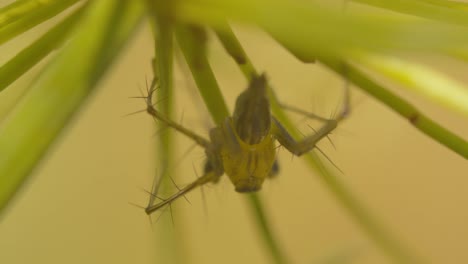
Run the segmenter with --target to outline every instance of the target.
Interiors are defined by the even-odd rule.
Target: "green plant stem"
[[[402,246],[402,243],[392,238],[389,231],[382,225],[377,220],[347,188],[339,181],[337,176],[323,165],[320,160],[314,152],[310,152],[305,155],[306,160],[311,169],[318,172],[319,177],[326,186],[342,206],[347,210],[357,223],[365,232],[372,239],[379,245],[383,252],[397,263],[409,263],[407,264],[421,263],[410,252]],[[224,24],[222,34],[216,32],[226,50],[230,48],[229,54],[235,54],[234,58],[247,79],[251,76],[258,74],[250,60],[247,56],[240,43],[226,22]],[[300,136],[295,127],[280,106],[278,99],[270,86],[270,100],[272,111],[277,119],[297,138]],[[313,60],[309,57],[308,61]]]
[[[229,116],[229,111],[220,90],[210,65],[206,56],[205,44],[206,44],[205,32],[201,29],[187,26],[178,26],[176,32],[177,40],[186,61],[203,99],[215,123],[218,125],[222,124],[225,118]]]
[[[229,112],[208,61],[205,51],[205,38],[203,30],[197,28],[180,26],[177,30],[177,39],[186,60],[194,78],[201,95],[215,123],[219,125],[229,116]],[[287,263],[275,239],[266,215],[265,209],[257,193],[248,195],[249,205],[255,217],[254,218],[261,232],[260,233],[275,263],[280,264]]]
[[[27,1],[21,1],[13,3],[10,5],[5,7],[0,10],[0,45],[9,40],[35,26],[53,17],[74,4],[80,0],[53,0],[47,2],[37,3],[39,1],[29,0]]]
[[[433,139],[465,158],[468,159],[468,142],[432,120],[423,114],[415,107],[406,101],[372,80],[354,66],[350,64],[345,64],[344,62],[328,58],[326,59],[320,59],[321,62],[337,73],[347,78],[361,89],[365,91],[392,109],[406,119],[419,130]]]
[[[257,222],[257,226],[260,228],[260,232],[266,246],[275,264],[283,264],[287,263],[285,255],[283,251],[281,250],[276,238],[275,238],[270,225],[266,211],[261,200],[260,195],[255,193],[251,194],[248,194],[249,204],[252,213],[255,217],[255,221]]]
[[[142,16],[143,9],[140,1],[127,1],[101,0],[92,2],[84,14],[77,28],[73,39],[50,64],[44,71],[23,99],[6,119],[0,125],[0,209],[3,213],[6,206],[16,192],[40,160],[63,129],[69,122],[71,118],[94,88],[133,31]]]
[[[68,32],[70,32],[83,11],[84,7],[81,7],[70,15],[38,39],[17,54],[10,60],[0,67],[0,92],[21,76],[39,62],[51,52],[61,46],[65,39],[69,36]]]
[[[157,83],[157,92],[155,93],[153,102],[159,102],[155,107],[163,114],[170,119],[173,115],[173,107],[175,99],[173,89],[173,25],[169,17],[171,13],[170,8],[172,5],[165,1],[146,0],[149,13],[149,19],[153,34],[155,51],[155,57],[153,61],[153,69],[154,79]],[[156,263],[186,263],[185,257],[184,241],[181,237],[183,225],[183,222],[178,222],[177,228],[174,228],[173,218],[173,214],[180,215],[181,211],[171,210],[171,214],[161,215],[158,221],[157,231],[155,234],[160,247],[164,247],[156,259]],[[170,180],[173,175],[168,175],[174,171],[167,168],[172,167],[174,156],[174,142],[173,138],[174,134],[172,129],[166,129],[165,124],[157,123],[158,136],[159,140],[156,142],[157,158],[157,169],[155,173],[155,186],[153,186],[153,192],[159,195],[165,195],[169,193],[173,186]],[[150,195],[149,206],[154,204],[155,197]]]

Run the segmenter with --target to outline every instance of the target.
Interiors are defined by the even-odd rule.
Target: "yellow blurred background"
[[[156,214],[151,225],[144,211],[130,204],[147,205],[148,195],[142,189],[150,189],[156,171],[154,154],[155,137],[154,122],[147,114],[125,115],[145,108],[143,100],[128,98],[139,94],[145,85],[145,78],[151,79],[152,37],[147,27],[142,26],[94,93],[49,152],[0,222],[0,263],[165,263],[158,258],[166,250],[164,241],[155,241],[161,228]],[[344,173],[338,177],[392,234],[429,263],[468,263],[468,164],[466,160],[417,131],[405,120],[372,98],[352,86],[352,114],[331,137],[336,147],[336,151],[326,139],[319,145]],[[279,242],[291,263],[391,263],[354,221],[320,180],[301,160],[282,150],[279,156],[281,173],[274,180],[266,182],[260,194],[268,210],[268,218]],[[265,250],[243,195],[238,193],[224,176],[220,183],[204,188],[205,202],[199,189],[188,195],[191,205],[181,199],[174,204],[174,224],[163,227],[172,229],[179,237],[176,243],[186,263],[272,263]],[[344,81],[318,64],[305,65],[298,61],[263,33],[255,29],[237,27],[236,33],[257,67],[266,73],[282,101],[325,116],[335,112],[340,103]],[[175,93],[176,120],[206,136],[212,124],[181,57],[176,57]],[[211,37],[209,53],[213,68],[231,110],[236,97],[246,86],[245,80],[215,38]],[[203,149],[197,148],[181,161],[178,157],[193,143],[182,137],[176,137],[178,165],[170,169],[180,186],[195,179],[194,167],[200,175],[204,159]],[[466,118],[431,105],[393,86],[398,92],[440,123],[468,140],[468,124]],[[0,47],[0,63],[4,62],[48,27],[48,23]],[[445,58],[418,58],[463,81],[468,81],[466,66]],[[0,104],[7,105],[41,72],[38,66],[0,95]],[[303,133],[309,133],[307,126],[310,122],[299,116],[291,116]]]

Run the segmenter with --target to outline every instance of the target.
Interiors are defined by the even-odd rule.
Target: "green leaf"
[[[367,68],[376,72],[388,78],[393,81],[403,85],[402,87],[413,91],[413,92],[447,108],[457,111],[468,117],[468,87],[467,87],[445,75],[424,65],[403,60],[396,57],[369,55],[356,56],[356,61]]]
[[[372,13],[359,13],[352,10],[344,13],[341,9],[333,9],[325,6],[318,1],[255,0],[220,1],[212,0],[186,0],[179,3],[177,13],[179,19],[189,23],[204,24],[222,30],[225,19],[257,25],[268,32],[275,38],[281,39],[296,50],[308,57],[320,56],[345,56],[357,51],[372,51],[387,52],[391,51],[442,52],[464,48],[468,40],[468,28],[430,20],[412,19],[391,14],[376,16]]]
[[[154,41],[154,51],[155,57],[153,61],[153,71],[154,77],[153,81],[157,86],[158,92],[154,94],[154,102],[158,102],[155,107],[166,117],[170,119],[173,114],[174,99],[173,82],[173,51],[174,47],[173,40],[173,26],[170,20],[167,20],[165,16],[171,14],[168,12],[164,12],[162,6],[166,5],[171,6],[170,2],[146,0],[149,16],[149,20],[152,30]],[[175,144],[174,143],[174,131],[170,129],[164,124],[156,121],[155,126],[158,131],[158,139],[155,145],[155,153],[157,153],[156,168],[152,190],[153,195],[150,195],[148,207],[154,205],[156,197],[155,195],[165,195],[170,191],[173,186],[171,179],[175,178],[169,168],[173,168]],[[185,263],[186,256],[182,236],[180,230],[182,223],[178,223],[177,228],[174,229],[173,214],[177,216],[179,211],[171,208],[171,214],[163,214],[158,217],[158,224],[154,229],[154,233],[157,245],[165,247],[158,255],[157,259],[158,263]]]
[[[422,17],[465,26],[468,26],[468,12],[465,10],[455,8],[448,6],[449,2],[444,4],[441,0],[438,4],[435,2],[431,3],[430,1],[412,0],[393,0],[389,1],[373,0],[353,0],[353,2],[357,2],[398,12]]]
[[[4,7],[0,10],[0,44],[1,44],[9,40],[35,26],[53,17],[80,0],[49,0],[47,1],[27,0],[25,1],[17,1],[8,6]]]
[[[45,70],[24,98],[0,126],[0,208],[2,212],[15,193],[31,172],[83,102],[96,86],[98,82],[136,26],[142,15],[143,10],[141,1],[127,1],[101,0],[92,3],[83,15],[72,40]]]
[[[225,102],[224,98],[221,93],[215,77],[212,70],[205,53],[206,49],[206,40],[203,35],[205,33],[202,29],[179,26],[176,31],[177,39],[189,67],[202,97],[215,123],[219,125],[223,122],[226,117],[230,116],[229,111]]]
[[[18,53],[9,61],[0,67],[0,92],[21,76],[39,62],[51,52],[60,46],[69,34],[67,34],[71,29],[83,11],[83,8],[80,8],[62,21],[38,39]]]

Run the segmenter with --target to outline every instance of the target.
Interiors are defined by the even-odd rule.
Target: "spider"
[[[306,137],[300,141],[296,141],[277,119],[270,112],[270,103],[267,95],[268,89],[266,76],[263,74],[252,78],[246,90],[241,93],[236,100],[235,109],[232,117],[227,117],[222,124],[211,129],[209,133],[209,140],[195,133],[181,125],[167,118],[155,109],[152,102],[152,95],[155,90],[153,85],[149,90],[146,99],[147,106],[146,110],[151,116],[190,138],[205,150],[207,160],[205,164],[203,175],[174,194],[158,203],[149,206],[144,210],[148,215],[169,204],[196,188],[210,182],[217,183],[223,174],[227,175],[234,186],[236,192],[247,193],[259,191],[265,179],[278,174],[278,166],[276,158],[276,140],[293,155],[299,156],[312,150],[320,140],[325,137],[336,128],[338,123],[348,111],[343,110],[342,114],[334,119],[326,119],[314,115],[311,116],[324,122],[323,126],[312,135]],[[299,112],[299,110],[289,107],[294,111]]]

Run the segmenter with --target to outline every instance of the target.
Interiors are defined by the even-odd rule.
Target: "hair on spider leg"
[[[291,154],[291,158],[290,161],[292,162],[295,156],[294,153],[289,153]]]
[[[149,222],[151,227],[153,227],[153,224],[158,222],[161,217],[167,210],[168,209],[162,209],[161,213],[158,216],[155,222],[152,221],[152,215],[150,214],[147,215],[148,217]],[[146,207],[130,202],[128,202],[128,204],[133,206],[139,209],[147,210],[146,209]],[[161,200],[163,201],[165,200],[161,198],[156,196],[150,192],[146,190],[143,190],[146,192],[151,195],[156,197]],[[171,212],[171,219],[172,217],[172,210]],[[173,224],[174,224],[174,220],[172,219]]]
[[[151,196],[150,200],[151,201],[147,207],[137,206],[140,208],[141,208],[146,211],[148,207],[154,203],[151,199],[157,198],[158,199],[164,202],[167,199],[162,198],[151,192],[143,188],[140,189]],[[163,210],[159,216],[158,217],[156,221],[157,223],[159,220],[159,219],[166,210],[164,208]],[[151,214],[147,214],[149,218],[150,222],[150,224],[153,224]]]
[[[128,202],[128,204],[139,209],[141,209],[145,210],[146,208],[146,207],[136,204],[137,203]],[[150,226],[152,226],[152,222],[151,215],[148,215],[148,219],[149,219]]]
[[[183,153],[171,167],[173,167],[178,166],[187,155],[195,148],[196,144],[194,143]],[[149,197],[156,198],[162,201],[166,201],[166,199],[160,197],[155,194],[155,193],[147,191],[147,190],[144,189],[142,190],[151,195]],[[173,184],[179,191],[181,190],[180,187],[179,187],[171,176],[168,176]],[[184,198],[190,205],[191,203],[185,195],[183,195]],[[150,200],[149,206],[150,206],[154,203],[154,199]],[[153,191],[155,191],[155,189],[160,189],[155,187],[154,186]]]
[[[342,106],[343,105],[342,113],[343,119],[350,115],[351,109],[351,101],[350,84],[349,79],[346,79],[345,82],[345,86],[343,100]]]
[[[155,132],[153,135],[153,137],[155,137],[162,134],[163,133],[167,130],[171,128],[169,125],[163,123],[163,126],[159,127]],[[154,122],[157,123],[158,123],[158,120],[155,118],[153,118]],[[147,109],[139,111],[140,112],[147,112]],[[160,102],[158,100],[158,102],[156,104]],[[194,147],[196,144],[195,142]],[[182,117],[183,119],[183,116]]]
[[[323,122],[327,122],[331,120],[328,119],[312,113],[307,111],[306,111],[295,106],[290,105],[282,103],[280,103],[280,106],[285,109],[289,111],[291,111],[304,116],[306,120],[308,118],[318,120]]]
[[[145,211],[151,206],[154,204],[154,200],[157,198],[163,201],[165,200],[157,196],[157,193],[159,189],[162,179],[162,174],[163,176],[167,168],[163,168],[160,173],[158,173],[158,169],[156,169],[156,175],[159,175],[159,177],[154,177],[152,184],[152,188],[150,194],[147,207],[146,206]],[[146,191],[145,188],[144,191]]]
[[[336,146],[335,145],[329,136],[330,135],[333,133],[331,132],[327,135],[326,136],[327,140],[328,140],[334,149],[336,150]],[[312,126],[308,125],[309,128],[315,132],[313,133],[317,133],[316,128],[315,130]]]
[[[167,207],[161,211],[161,212],[154,223],[153,223],[152,218],[152,214],[148,214],[147,211],[154,203],[154,199],[158,199],[164,202],[167,200],[161,197],[156,194],[160,184],[162,177],[155,177],[155,178],[152,185],[153,185],[152,189],[153,189],[151,192],[143,188],[140,189],[150,195],[150,199],[147,207],[143,208],[148,216],[149,218],[150,223],[151,227],[155,222],[156,224],[162,216],[167,210]],[[172,212],[172,208],[171,211],[171,216],[173,224],[174,224],[174,222]],[[166,171],[165,169],[161,172]],[[163,173],[159,175],[163,175]],[[167,204],[170,205],[171,203]]]
[[[146,103],[146,96],[144,96],[142,89],[141,91],[141,87],[142,86],[138,85],[138,89],[140,92],[140,96],[132,96],[128,98],[133,99],[143,99]],[[143,112],[146,112],[146,108],[141,110],[140,110],[124,115],[123,117],[129,116]]]
[[[205,216],[208,216],[208,208],[206,198],[205,190],[204,187],[206,186],[201,185],[203,186],[200,186],[201,199],[202,199],[203,212]]]
[[[208,214],[208,212],[206,198],[204,187],[206,186],[202,185],[201,184],[200,189],[202,202],[203,206],[203,210],[206,217]],[[192,161],[192,167],[194,172],[197,179],[200,178],[200,177],[197,171],[194,163]],[[206,161],[205,164],[204,168],[204,172],[205,172],[211,169],[208,161]]]
[[[278,158],[277,158],[272,168],[273,173],[271,175],[270,173],[270,178],[271,178],[277,175],[278,173],[279,175],[279,165]],[[282,146],[281,144],[277,144],[279,145],[275,147],[276,155],[276,157],[279,157],[279,152],[281,148],[282,150]]]
[[[148,111],[146,107],[145,109],[138,110],[124,115],[121,117],[126,117],[140,113],[146,112]],[[153,107],[156,106],[156,105],[164,100],[168,99],[167,98],[163,98],[159,100],[152,105]],[[131,98],[141,98],[139,97],[128,97]]]
[[[278,157],[279,153],[283,146],[281,144],[278,144],[276,147],[275,145],[276,157]]]
[[[173,227],[175,227],[175,223],[173,215],[172,207],[172,203],[169,203],[168,205],[171,217],[171,219]]]
[[[145,209],[145,207],[132,202],[128,202],[128,204],[134,206],[132,207],[136,207],[140,209]]]
[[[124,115],[121,117],[126,117],[131,116],[136,114],[145,112],[147,111],[146,109],[142,109],[142,110],[135,111]]]
[[[137,84],[139,92],[140,92],[140,96],[132,96],[128,98],[135,99],[144,99],[145,103],[147,100],[147,98],[150,93],[150,90],[148,86],[148,81],[146,76],[145,75],[146,89],[146,94],[148,95],[145,95],[140,84]],[[157,88],[159,87],[155,86],[154,90],[159,89]]]
[[[178,190],[179,191],[181,191],[181,187],[180,189],[179,186],[175,183],[174,179],[170,176],[168,176],[173,184]],[[182,195],[185,200],[186,200],[190,205],[191,203],[188,199],[185,194],[183,195]]]
[[[163,123],[162,126],[159,127],[152,135],[153,139],[154,138],[161,135],[161,134],[165,133],[172,128],[170,126]],[[159,121],[155,119],[154,118],[154,122],[156,123]]]
[[[182,154],[181,156],[176,159],[177,160],[174,164],[173,166],[175,167],[180,165],[181,162],[194,150],[197,145],[196,143],[192,143]]]
[[[125,117],[133,115],[140,113],[146,112],[148,111],[148,107],[144,108],[146,109],[143,109],[133,112],[123,115],[123,117]],[[165,96],[167,97],[161,98],[155,102],[150,105],[153,107],[162,102],[169,99],[169,96]],[[144,99],[145,103],[149,102],[148,101],[148,96],[141,95],[143,96],[136,96],[130,97],[128,98],[135,99]]]
[[[142,191],[148,194],[152,197],[156,198],[162,201],[163,201],[167,200],[163,198],[143,188],[141,188]]]
[[[332,165],[342,173],[344,174],[344,173],[329,157],[316,145],[314,149],[317,149]],[[330,133],[326,135],[326,137],[334,149],[336,150],[336,146],[335,145],[329,136],[331,133],[330,131]],[[313,126],[308,125],[309,128],[316,133],[317,133],[317,130],[312,127]]]
[[[176,188],[179,192],[178,192],[177,196],[182,196],[190,205],[191,203],[183,192],[186,187],[181,188],[177,185],[175,181],[172,177],[168,176],[172,183]],[[163,204],[162,207],[167,207],[168,205],[172,204],[171,197],[167,199],[161,198],[160,196],[156,196],[154,193],[148,192],[151,196],[151,197],[159,199],[163,203],[165,203],[165,206]],[[147,205],[149,206],[145,208],[146,213],[149,214],[151,213],[151,209],[154,205],[154,199]],[[153,190],[155,189],[157,188],[153,188]]]
[[[314,148],[316,149],[331,163],[337,170],[343,174],[345,173],[326,155],[324,151],[323,151],[317,146]]]
[[[165,207],[167,208],[162,209],[162,210],[154,222],[155,223],[151,222],[151,224],[157,223],[160,219],[168,210],[169,206]],[[148,215],[151,220],[151,214]],[[172,216],[172,210],[170,211],[171,213],[171,218]],[[174,225],[174,222],[173,223]]]
[[[158,216],[155,222],[153,223],[157,223],[164,213],[166,213],[168,209],[169,208],[171,215],[171,220],[174,225],[174,220],[172,210],[172,206],[171,208],[172,202],[171,202],[167,204],[164,209],[162,209],[160,214]],[[159,199],[164,202],[166,199],[161,198],[150,192],[148,193],[153,197],[155,197]],[[146,213],[148,216],[150,220],[150,223],[153,224],[152,220],[152,214]],[[146,212],[149,207],[150,206],[146,207],[140,207],[143,208]]]
[[[326,137],[329,142],[335,150],[337,150],[336,146],[332,140],[330,136],[331,134],[330,132]]]
[[[181,114],[181,116],[179,120],[179,124],[183,125],[183,122],[185,114],[185,110],[183,107]]]
[[[206,155],[205,153],[200,151],[201,152],[196,152],[196,154],[194,154],[193,160],[197,161],[198,162],[202,161],[200,160],[204,160],[206,159]]]
[[[155,91],[159,89],[161,89],[156,80],[154,78],[153,80],[151,84],[152,85],[148,85],[148,81],[146,78],[146,96],[142,96],[145,100],[147,107],[147,111],[151,110],[149,108],[149,107],[153,107],[164,100],[168,100],[170,97],[167,95],[164,97],[160,99],[155,103],[152,102],[153,98],[152,98]]]
[[[162,208],[167,208],[162,210],[164,211],[157,217],[156,223],[165,211],[166,213],[168,206],[170,211],[173,225],[175,224],[174,219],[172,211],[172,206],[171,206],[173,201],[169,201],[167,200],[171,198],[165,199],[157,195],[158,190],[164,175],[166,175],[165,172],[169,169],[166,165],[163,170],[159,173],[159,177],[155,177],[153,181],[153,185],[152,190],[153,191],[149,192],[148,191],[143,189],[143,191],[147,192],[150,195],[150,198],[147,207],[145,208],[144,209],[147,215],[149,215],[151,220],[151,216],[152,212],[151,209],[154,205],[155,203],[154,199],[159,199],[162,203],[166,204],[160,207]],[[171,176],[167,175],[171,181],[172,183],[179,191],[180,192],[181,190],[174,180]],[[185,197],[185,193],[179,196],[183,196],[186,201],[190,204],[191,204],[189,200]]]
[[[159,83],[159,79],[158,76],[154,76],[152,79],[151,83],[149,86],[148,77],[149,76],[145,75],[145,80],[147,92],[151,91],[149,90],[151,89],[155,90],[160,89]]]
[[[162,209],[162,211],[160,215],[158,217],[155,222],[158,222],[162,215],[167,211],[167,207],[169,207],[171,214],[172,222],[174,223],[173,215],[172,212],[172,208],[171,206],[172,202],[170,202],[165,206],[165,209]],[[160,200],[163,202],[167,201],[168,200],[155,195],[154,193],[149,192],[147,193],[151,196],[150,197],[159,199]],[[150,202],[148,206],[143,208],[144,209],[146,214],[152,219],[151,216],[153,214],[149,213],[148,212],[148,208],[150,208],[153,204],[153,202]]]
[[[150,202],[149,202],[147,207],[145,208],[144,208],[147,214],[148,214],[148,208],[150,208],[154,203],[154,198],[156,198],[163,202],[165,202],[168,200],[159,196],[154,193],[143,189],[143,191],[144,191],[150,195]],[[181,191],[182,189],[179,187],[171,176],[168,176],[174,186],[175,186],[177,190]],[[186,203],[192,204],[189,199],[184,195],[186,194],[182,194],[183,198],[188,202]],[[166,205],[169,205],[173,202],[170,202]]]

